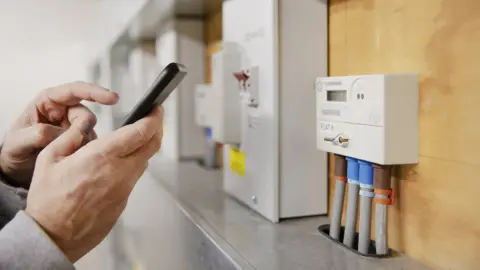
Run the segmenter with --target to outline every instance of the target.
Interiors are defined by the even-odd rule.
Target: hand
[[[39,155],[27,202],[26,213],[36,220],[39,224],[72,262],[76,261],[100,243],[110,231],[127,204],[128,197],[137,181],[144,172],[150,159],[159,149],[161,144],[163,115],[160,108],[156,108],[150,115],[132,124],[119,129],[108,136],[92,141],[81,147],[88,126],[85,121],[74,121],[69,129],[57,139],[45,148]],[[68,114],[76,114],[76,108],[70,110]]]
[[[25,187],[29,186],[38,153],[67,129],[70,125],[72,120],[67,117],[69,109],[75,105],[77,109],[77,115],[74,117],[80,116],[90,123],[87,134],[86,141],[91,140],[96,138],[93,128],[96,123],[96,119],[93,113],[79,103],[83,100],[92,101],[107,105],[115,104],[119,97],[114,93],[95,85],[81,82],[77,82],[63,85],[42,91],[31,103],[18,119],[14,123],[13,127],[7,134],[0,152],[0,170],[7,176],[13,180],[12,184]]]

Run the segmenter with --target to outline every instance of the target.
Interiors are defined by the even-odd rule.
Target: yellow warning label
[[[138,263],[134,263],[132,266],[132,270],[142,270],[142,268],[140,264]]]
[[[237,149],[231,148],[230,147],[229,160],[230,164],[229,164],[231,171],[232,171],[243,177],[245,176],[245,154]]]

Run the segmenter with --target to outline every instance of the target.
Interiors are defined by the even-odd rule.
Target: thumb
[[[83,144],[84,140],[86,137],[85,129],[77,122],[72,124],[66,131],[44,149],[44,154],[50,158],[55,160],[59,158],[65,157],[70,155],[77,151]]]

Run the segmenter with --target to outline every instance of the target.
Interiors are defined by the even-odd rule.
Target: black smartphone
[[[145,95],[135,106],[132,110],[125,118],[123,122],[122,126],[128,125],[134,123],[147,115],[151,112],[154,106],[162,104],[166,99],[180,83],[186,75],[187,73],[186,67],[180,64],[176,63],[169,63],[164,69],[156,79]]]

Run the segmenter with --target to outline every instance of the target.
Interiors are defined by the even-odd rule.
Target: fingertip
[[[149,122],[149,129],[154,130],[158,129],[160,124],[163,120],[163,109],[160,105],[156,105],[152,110],[150,114],[146,117],[145,121]],[[153,121],[153,126],[152,124]]]
[[[83,105],[79,104],[79,105],[72,107],[68,110],[68,121],[69,121],[71,125],[75,125],[85,134],[89,132],[96,126],[97,122],[97,118],[95,114],[91,112],[88,108]]]
[[[88,84],[92,89],[92,93],[95,92],[92,95],[93,100],[99,103],[106,105],[113,105],[117,103],[119,99],[119,95],[115,92],[103,87],[99,85],[92,84]]]
[[[111,91],[108,91],[108,101],[106,101],[110,103],[106,105],[113,105],[117,103],[119,99],[119,95],[115,92]]]
[[[95,101],[104,105],[114,105],[118,102],[119,98],[119,95],[115,92],[107,90],[102,93],[102,94],[95,98]]]
[[[76,126],[82,133],[86,135],[90,133],[96,125],[97,121],[96,117],[95,117],[90,116],[80,121],[77,121],[72,124],[72,126]]]
[[[156,105],[154,108],[153,113],[154,115],[158,115],[163,117],[164,111],[163,106],[161,105]]]
[[[65,112],[57,109],[55,108],[54,108],[50,110],[47,110],[47,114],[50,121],[53,122],[61,121],[63,118],[65,114]]]

